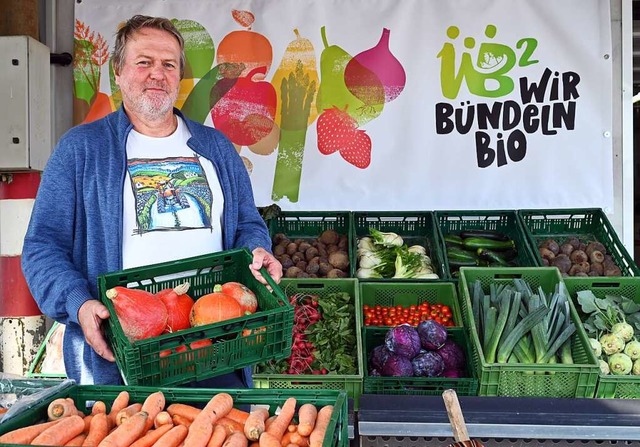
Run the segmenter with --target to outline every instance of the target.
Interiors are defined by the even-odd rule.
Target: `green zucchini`
[[[479,248],[483,248],[498,251],[511,249],[515,248],[515,243],[513,240],[503,241],[497,241],[485,238],[473,237],[475,238],[469,238],[463,239],[463,247],[467,249],[477,250]]]
[[[494,230],[478,229],[468,229],[460,232],[460,237],[464,239],[467,238],[476,238],[476,237],[494,240],[499,241],[506,241],[510,240],[510,237],[503,233]]]
[[[466,250],[455,246],[447,247],[447,257],[449,261],[468,262],[478,262],[478,257],[475,252]]]
[[[462,245],[462,239],[460,236],[452,234],[448,234],[443,237],[443,238],[446,244],[449,245],[459,246]]]

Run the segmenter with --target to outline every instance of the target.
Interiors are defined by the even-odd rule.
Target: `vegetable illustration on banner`
[[[74,64],[73,68],[74,84],[74,121],[79,122],[89,122],[112,111],[109,96],[99,91],[101,72],[101,67],[107,62],[109,57],[108,46],[102,35],[93,31],[81,21],[76,19],[74,33]]]
[[[561,73],[546,67],[540,77],[533,80],[526,76],[521,76],[518,81],[520,101],[509,99],[492,103],[461,101],[459,107],[449,102],[440,102],[435,105],[435,117],[436,131],[440,136],[456,132],[463,135],[475,129],[475,139],[477,166],[483,169],[496,164],[498,168],[512,162],[520,162],[525,158],[528,149],[527,134],[556,135],[559,130],[573,131],[575,127],[576,101],[580,96],[577,86],[580,82],[580,75],[572,70]],[[516,88],[516,83],[509,73],[517,66],[522,70],[540,63],[534,57],[538,42],[533,38],[521,38],[516,44],[517,52],[507,45],[494,42],[484,42],[479,47],[475,64],[469,51],[463,51],[456,71],[456,46],[451,42],[445,42],[437,57],[441,59],[440,76],[442,95],[449,100],[456,100],[464,80],[470,95],[487,98],[500,98],[511,94]],[[447,30],[447,36],[452,42],[460,37],[460,29],[451,25]],[[485,38],[494,39],[497,33],[495,25],[486,25]],[[465,37],[463,46],[471,51],[477,44],[474,37]]]
[[[243,146],[258,156],[271,156],[277,150],[271,195],[273,201],[287,200],[294,203],[299,201],[308,128],[316,121],[317,147],[321,154],[329,156],[336,152],[350,165],[363,170],[371,165],[373,142],[362,126],[381,115],[385,105],[398,97],[405,87],[406,77],[404,68],[390,50],[390,29],[384,28],[377,44],[353,56],[338,45],[329,43],[324,25],[319,29],[322,46],[318,64],[316,49],[310,37],[302,35],[298,29],[292,29],[293,38],[287,46],[277,69],[268,81],[273,59],[272,43],[264,34],[251,30],[257,18],[251,11],[233,9],[230,16],[241,29],[228,32],[215,48],[214,41],[204,27],[196,21],[171,19],[184,38],[186,66],[176,107],[180,108],[186,117],[203,124],[209,121],[229,138],[242,158],[250,174],[253,168],[252,162],[242,154]],[[98,33],[97,37],[79,20],[76,24],[76,51],[82,55],[76,58],[76,102],[85,101],[86,107],[76,107],[76,122],[89,122],[103,117],[120,106],[121,100],[113,69],[109,63],[111,95],[99,91],[100,67],[109,61],[108,45]]]

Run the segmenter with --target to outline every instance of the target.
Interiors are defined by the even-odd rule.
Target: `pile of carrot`
[[[55,446],[112,447],[321,447],[323,442],[333,409],[331,404],[318,409],[314,404],[306,403],[299,406],[295,398],[288,398],[282,405],[277,415],[271,415],[265,407],[257,407],[249,412],[235,408],[232,396],[224,392],[214,395],[203,409],[180,403],[167,404],[163,393],[159,391],[151,394],[142,402],[129,402],[129,392],[123,391],[113,400],[109,410],[105,402],[95,401],[88,415],[79,410],[71,398],[54,399],[48,406],[48,421],[17,429],[0,436],[0,444],[13,444]]]

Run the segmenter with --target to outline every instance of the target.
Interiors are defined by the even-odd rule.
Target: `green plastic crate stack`
[[[127,385],[168,386],[186,383],[220,375],[270,359],[286,358],[290,355],[293,323],[293,309],[280,288],[263,268],[261,272],[271,287],[271,291],[254,277],[248,267],[253,257],[245,248],[111,273],[99,277],[100,298],[111,314],[105,329],[106,338],[112,346],[119,369]],[[166,288],[172,288],[186,281],[190,281],[189,295],[195,299],[212,292],[215,285],[231,281],[241,282],[255,293],[258,301],[258,312],[214,324],[204,325],[132,342],[125,337],[111,300],[106,297],[106,290],[118,286],[141,289],[154,293]],[[213,344],[192,350],[189,344],[205,339],[213,340]],[[176,352],[175,348],[187,346],[187,351]],[[168,351],[172,354],[160,356]]]
[[[16,416],[5,423],[0,424],[0,436],[18,428],[46,421],[48,403],[57,398],[72,398],[78,409],[86,414],[90,414],[91,410],[90,406],[96,401],[103,401],[107,406],[107,411],[110,411],[110,404],[121,391],[126,390],[129,394],[129,402],[143,402],[148,395],[159,390],[164,393],[167,405],[174,403],[182,403],[201,407],[217,393],[224,392],[232,395],[235,406],[265,405],[269,406],[269,411],[273,415],[277,407],[282,405],[288,397],[292,397],[296,399],[298,407],[302,404],[309,403],[315,404],[318,409],[326,405],[333,405],[332,415],[328,425],[322,447],[348,447],[347,397],[345,391],[325,390],[259,390],[251,389],[239,390],[217,389],[176,388],[135,387],[74,385],[43,401],[38,405]]]
[[[261,372],[253,372],[254,388],[289,389],[320,389],[343,390],[347,392],[349,398],[353,399],[354,409],[358,410],[358,403],[362,390],[363,367],[362,360],[362,343],[360,331],[362,324],[358,311],[360,304],[358,285],[357,280],[345,278],[346,279],[283,279],[279,285],[287,297],[299,294],[305,294],[321,296],[337,293],[348,293],[353,300],[355,312],[354,316],[356,341],[355,351],[358,373],[349,375],[328,374],[324,375],[304,374],[297,375],[285,374],[273,374]]]
[[[586,316],[580,311],[580,306],[577,301],[577,292],[590,289],[597,298],[604,298],[607,296],[623,296],[630,299],[639,304],[640,304],[640,278],[601,278],[591,277],[583,278],[575,278],[571,281],[565,281],[569,293],[577,309],[581,319]],[[595,397],[602,398],[636,399],[640,399],[640,376],[636,375],[622,375],[600,374],[596,388]]]
[[[479,381],[479,396],[537,397],[570,398],[578,397],[590,398],[594,396],[600,370],[581,322],[573,303],[569,300],[571,321],[576,325],[576,332],[570,337],[574,364],[561,364],[487,363],[477,331],[471,305],[470,287],[477,279],[481,282],[483,293],[488,295],[490,284],[511,284],[515,278],[521,278],[535,291],[541,286],[545,293],[553,292],[557,284],[562,283],[562,278],[556,267],[493,268],[483,267],[462,267],[460,271],[459,294],[464,324],[468,331],[472,346],[472,351]]]
[[[444,237],[448,235],[456,235],[465,230],[495,231],[503,234],[514,242],[517,254],[513,260],[515,266],[524,267],[530,267],[538,265],[532,252],[525,233],[515,210],[493,210],[485,211],[465,210],[461,211],[453,210],[449,211],[435,211],[435,219],[438,225],[439,236],[442,241],[442,249],[444,256],[445,269],[447,277],[457,281],[458,269],[449,263]]]
[[[540,243],[547,239],[555,239],[560,244],[569,237],[573,236],[577,237],[582,241],[597,241],[603,244],[608,254],[612,256],[614,262],[621,269],[621,276],[640,276],[640,270],[620,240],[609,220],[601,208],[592,209],[519,210],[518,214],[527,235],[527,239],[538,266],[544,265],[538,249]],[[572,281],[573,277],[565,277],[566,282]]]
[[[379,211],[362,211],[353,213],[353,236],[351,242],[350,260],[352,277],[356,277],[358,267],[357,244],[360,239],[370,235],[371,228],[384,232],[394,232],[401,237],[406,245],[420,245],[424,247],[431,260],[433,271],[440,277],[436,279],[409,279],[399,278],[379,279],[371,278],[359,280],[362,281],[380,282],[387,281],[413,281],[428,282],[443,280],[446,276],[440,239],[432,211],[399,211],[395,212]]]
[[[462,328],[447,328],[448,338],[452,340],[464,350],[467,363],[466,377],[453,378],[443,377],[404,377],[374,376],[369,374],[368,365],[368,355],[376,346],[384,344],[385,336],[390,327],[364,327],[363,332],[363,341],[365,372],[363,382],[363,393],[368,394],[407,395],[425,395],[430,396],[441,395],[445,389],[455,389],[458,395],[469,396],[477,396],[478,388],[478,380],[472,361],[472,354],[468,336]]]

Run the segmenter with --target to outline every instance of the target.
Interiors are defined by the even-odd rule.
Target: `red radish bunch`
[[[315,347],[307,338],[306,333],[309,327],[321,319],[322,315],[318,309],[318,303],[316,297],[303,294],[296,294],[289,298],[291,304],[295,306],[294,313],[294,325],[293,330],[292,353],[288,360],[289,367],[287,371],[288,374],[327,374],[327,369],[313,369],[311,365],[315,359],[314,353]]]

